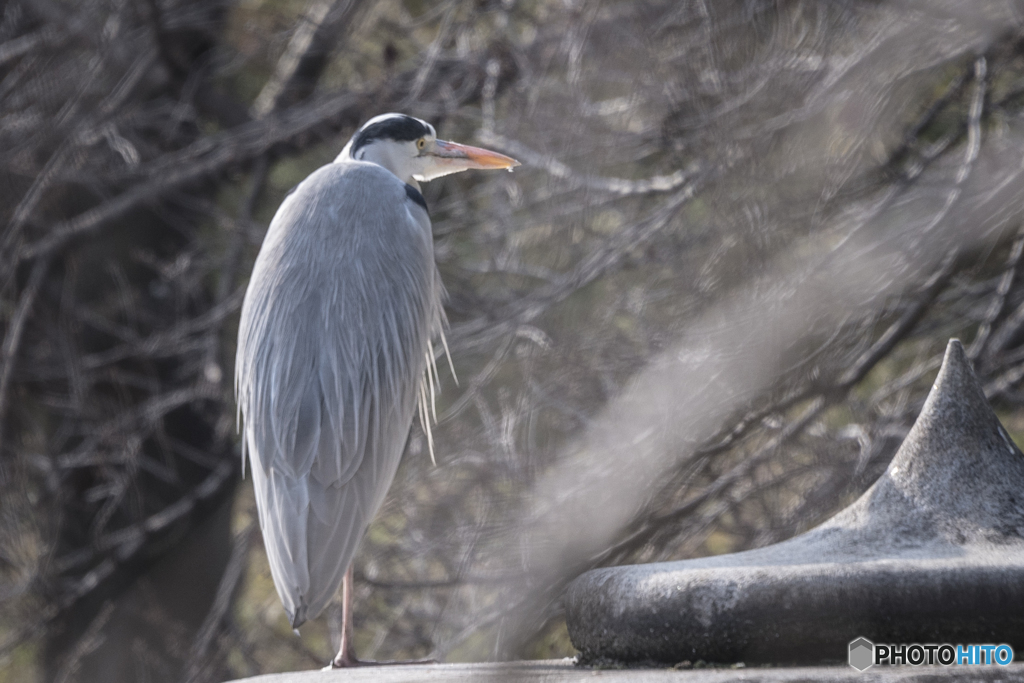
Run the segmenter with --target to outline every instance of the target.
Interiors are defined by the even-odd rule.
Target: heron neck
[[[419,184],[412,178],[413,173],[404,150],[397,150],[394,145],[377,143],[365,146],[357,152],[357,159],[379,165],[391,172],[403,182],[411,185],[419,190]]]

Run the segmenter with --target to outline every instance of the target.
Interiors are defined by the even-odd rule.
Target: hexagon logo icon
[[[873,656],[874,644],[870,641],[863,637],[860,637],[849,643],[849,662],[850,666],[862,672],[873,666]]]

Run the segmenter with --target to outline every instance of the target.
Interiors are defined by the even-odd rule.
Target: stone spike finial
[[[1019,451],[1003,429],[988,403],[983,390],[969,363],[961,343],[958,339],[950,339],[941,368],[913,427],[891,464],[890,471],[912,466],[920,454],[928,454],[928,458],[933,461],[940,455],[956,460],[970,459],[987,449],[978,446],[990,447],[998,451],[1005,448],[1009,454],[1020,455]]]
[[[944,360],[934,384],[916,421],[885,473],[863,498],[848,509],[851,514],[864,504],[874,505],[875,498],[899,495],[910,505],[905,513],[923,522],[927,519],[936,532],[955,542],[962,543],[979,534],[986,537],[994,527],[1024,535],[1024,507],[1019,486],[1024,483],[1024,456],[1010,438],[989,405],[959,340],[953,338],[948,344]],[[891,524],[893,514],[888,514],[875,523]],[[844,512],[833,520],[844,523]]]
[[[568,587],[564,599],[569,635],[585,660],[759,662],[777,663],[846,661],[848,643],[857,636],[884,643],[989,642],[993,636],[1024,651],[1024,624],[1019,615],[1024,599],[1024,459],[989,406],[959,340],[950,340],[940,372],[915,423],[883,476],[856,501],[819,527],[785,542],[746,552],[677,562],[599,569],[582,575]]]

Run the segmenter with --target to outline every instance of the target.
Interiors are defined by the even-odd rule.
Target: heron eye
[[[417,148],[421,150],[425,148],[426,142],[425,138],[420,138],[417,142]]]

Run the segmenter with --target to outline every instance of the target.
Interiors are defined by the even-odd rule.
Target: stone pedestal
[[[233,683],[863,683],[864,675],[848,666],[835,667],[765,668],[675,670],[669,669],[606,669],[598,670],[577,666],[569,660],[534,661],[371,667],[329,671],[310,671],[264,675],[245,679]],[[963,679],[964,672],[956,667],[915,667],[872,668],[870,683],[954,683]],[[1024,679],[1024,665],[1014,664],[1007,667],[977,667],[969,673],[971,683],[1003,683]]]
[[[861,498],[827,522],[786,542],[746,552],[686,561],[600,569],[583,574],[569,586],[565,599],[567,624],[573,644],[581,651],[583,661],[612,660],[627,662],[815,663],[846,662],[848,643],[861,636],[876,643],[1008,643],[1024,658],[1024,458],[991,410],[958,340],[951,340],[940,372],[918,419],[885,473]]]

